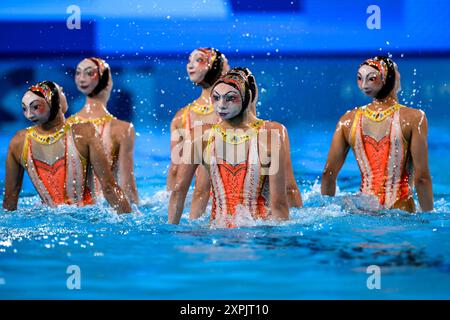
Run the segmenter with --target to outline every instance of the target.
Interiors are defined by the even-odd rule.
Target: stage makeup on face
[[[232,86],[225,83],[220,83],[216,86],[215,86],[211,96],[215,111],[223,120],[228,120],[233,118],[237,116],[241,112],[242,108],[242,99],[239,91]]]
[[[78,64],[75,75],[75,82],[79,91],[86,95],[91,94],[99,83],[100,76],[99,74],[97,65],[90,59],[84,59]]]
[[[50,116],[50,107],[45,99],[30,91],[27,91],[22,99],[22,108],[24,116],[35,124],[40,125],[47,122]]]
[[[384,86],[379,71],[372,67],[368,65],[363,65],[358,69],[357,78],[357,83],[360,90],[366,95],[371,97],[375,97],[380,90]]]
[[[187,72],[191,81],[197,84],[201,83],[209,69],[208,55],[204,52],[199,50],[194,50],[189,57],[189,60],[187,66]]]

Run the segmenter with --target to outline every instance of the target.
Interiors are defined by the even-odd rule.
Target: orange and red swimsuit
[[[75,204],[81,206],[95,203],[90,189],[87,183],[88,170],[87,169],[87,161],[79,154],[74,141],[70,124],[66,124],[60,137],[54,141],[42,142],[42,135],[37,135],[35,126],[28,128],[22,153],[21,160],[22,165],[29,174],[30,178],[42,200],[47,205],[53,207],[64,204]]]
[[[351,130],[351,145],[360,169],[362,178],[360,190],[362,193],[374,195],[379,199],[379,203],[389,209],[396,208],[412,212],[415,210],[414,203],[412,196],[412,164],[408,148],[408,142],[404,139],[400,122],[400,113],[401,105],[396,105],[395,110],[391,116],[384,121],[391,121],[388,134],[377,140],[364,132],[363,123],[371,120],[364,115],[366,106],[359,108],[356,113]]]
[[[229,227],[235,227],[235,221],[238,211],[238,207],[249,212],[254,219],[266,219],[269,212],[268,208],[269,202],[268,181],[267,176],[261,174],[261,164],[259,159],[258,146],[258,134],[249,140],[249,148],[246,161],[235,165],[230,164],[222,159],[218,159],[215,151],[214,132],[219,126],[215,124],[212,128],[206,151],[208,167],[212,184],[213,205],[212,206],[211,221]]]

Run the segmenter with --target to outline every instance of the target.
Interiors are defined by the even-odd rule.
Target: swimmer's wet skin
[[[44,204],[53,207],[63,204],[83,206],[95,203],[94,196],[91,191],[89,175],[95,172],[99,178],[103,193],[106,199],[118,213],[131,213],[131,207],[126,197],[115,180],[112,173],[101,142],[96,135],[94,127],[90,124],[74,124],[66,123],[63,112],[67,109],[67,102],[64,94],[58,85],[50,81],[44,81],[30,87],[26,92],[22,100],[22,106],[25,117],[35,123],[33,127],[20,131],[11,139],[6,162],[5,194],[2,208],[12,211],[16,210],[24,172],[27,171],[34,185]]]
[[[187,72],[191,81],[202,88],[201,95],[194,101],[178,111],[175,115],[171,123],[171,162],[167,176],[167,190],[173,190],[175,183],[180,161],[175,161],[174,158],[179,159],[183,144],[183,139],[191,137],[190,132],[196,127],[208,124],[214,126],[221,120],[214,108],[211,98],[211,93],[212,87],[217,80],[230,69],[226,58],[219,50],[211,48],[199,48],[190,53],[187,68]],[[196,169],[194,190],[191,204],[190,219],[198,219],[206,212],[206,208],[211,194],[211,181],[209,178],[209,174],[204,166],[200,166]],[[286,183],[286,190],[289,207],[302,207],[302,201],[301,194],[294,175],[290,154],[290,150],[289,139],[287,130],[284,126],[280,125],[283,130],[282,137],[283,146],[285,153],[290,156],[285,157]],[[258,99],[258,87],[256,82],[250,83],[252,95],[249,101],[249,110],[256,119],[256,106]],[[249,71],[245,68],[234,68],[235,72],[243,72],[245,77]]]
[[[67,119],[67,122],[72,124],[81,123],[90,123],[94,126],[103,146],[115,178],[131,203],[138,204],[139,200],[134,173],[134,159],[133,154],[134,150],[135,130],[133,124],[118,119],[108,112],[107,107],[113,85],[112,75],[110,66],[103,59],[96,57],[91,57],[82,60],[77,66],[75,74],[75,82],[79,91],[85,96],[86,100],[82,109],[72,116]],[[103,197],[101,185],[97,176],[93,173],[90,184],[92,194],[93,192],[98,199]]]
[[[189,56],[186,68],[190,81],[201,88],[201,93],[198,98],[184,107],[177,111],[171,122],[171,152],[171,161],[167,177],[167,190],[173,190],[176,180],[177,172],[179,168],[179,161],[173,158],[178,158],[182,150],[176,150],[178,146],[183,146],[183,139],[187,139],[191,130],[203,124],[215,124],[221,120],[214,111],[210,96],[212,86],[222,74],[229,70],[228,62],[224,54],[214,48],[197,48]],[[199,167],[195,175],[195,181],[194,192],[191,205],[191,218],[196,219],[205,213],[208,202],[210,197],[211,187],[208,175],[204,167]]]
[[[428,162],[428,149],[427,138],[428,130],[426,117],[423,111],[414,109],[398,104],[397,92],[400,87],[400,74],[396,65],[390,58],[377,56],[362,63],[359,68],[357,78],[358,85],[362,92],[373,99],[372,103],[348,112],[342,116],[337,126],[331,145],[328,157],[322,177],[322,194],[333,196],[335,192],[337,177],[346,157],[350,147],[353,151],[358,163],[362,178],[360,191],[365,194],[376,196],[382,206],[388,209],[399,209],[415,213],[415,206],[412,191],[414,182],[421,210],[426,211],[433,211],[433,196],[431,178]]]
[[[202,125],[202,135],[194,138],[194,143],[187,144],[189,152],[185,152],[186,158],[184,162],[180,167],[176,183],[171,196],[169,206],[169,223],[179,223],[187,192],[195,172],[199,165],[199,161],[195,161],[195,155],[199,155],[202,165],[207,169],[212,187],[213,201],[213,207],[211,215],[211,222],[226,227],[235,227],[237,208],[240,207],[249,212],[254,219],[266,219],[271,218],[283,220],[289,219],[288,201],[286,194],[286,174],[284,142],[283,127],[278,124],[257,119],[249,107],[256,95],[254,84],[256,81],[250,71],[244,68],[236,68],[230,70],[213,85],[211,93],[215,110],[221,117],[222,121],[218,124],[211,126]],[[219,157],[216,148],[217,140],[221,146],[227,143],[232,154],[224,154]],[[267,132],[273,131],[277,133],[274,139],[260,139],[260,134],[263,129]],[[275,154],[268,155],[269,161],[261,159],[259,150],[276,150]],[[239,145],[247,146],[248,151],[241,155]],[[231,133],[237,129],[245,129],[246,133]],[[268,168],[263,169],[262,163],[268,163]],[[235,159],[244,159],[237,163]]]

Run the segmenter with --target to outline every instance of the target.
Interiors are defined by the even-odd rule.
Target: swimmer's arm
[[[138,204],[139,200],[134,172],[134,158],[133,151],[134,153],[135,131],[133,126],[131,124],[127,134],[122,141],[119,151],[119,157],[118,161],[119,165],[118,172],[118,179],[124,192],[132,203]]]
[[[184,207],[185,199],[190,185],[196,170],[199,164],[180,164],[178,172],[176,182],[172,191],[169,204],[168,213],[168,223],[173,224],[179,224]]]
[[[171,140],[170,143],[171,157],[171,161],[167,176],[167,190],[171,191],[173,189],[176,179],[178,167],[177,163],[178,163],[176,158],[181,156],[182,150],[183,132],[183,128],[181,128],[181,124],[182,112],[185,109],[180,109],[176,114],[174,118],[171,123],[170,130],[170,136]]]
[[[211,183],[208,171],[203,166],[199,166],[197,171],[195,184],[192,199],[190,213],[190,219],[197,219],[201,217],[205,213],[208,202],[210,197]]]
[[[177,177],[170,198],[168,212],[168,223],[173,224],[179,224],[184,207],[185,199],[194,175],[199,163],[196,159],[201,159],[200,155],[202,155],[202,136],[199,141],[201,147],[196,147],[196,143],[190,139],[186,139],[183,146],[183,157],[178,169]]]
[[[427,119],[424,113],[421,113],[420,118],[412,127],[411,143],[410,147],[414,171],[414,182],[420,206],[423,211],[429,211],[433,210],[433,199],[432,182],[428,162],[428,151],[427,134],[428,128]]]
[[[290,149],[290,144],[287,129],[283,126],[283,143],[285,150],[286,158],[285,156],[286,168],[286,173],[287,177],[286,190],[289,207],[302,207],[303,204],[301,194],[294,176],[291,158]]]
[[[282,143],[280,139],[275,140],[277,141],[271,141],[271,143],[275,143],[279,145],[279,151],[275,158],[273,153],[271,153],[271,158],[269,174],[269,181],[271,213],[272,217],[278,220],[289,220],[289,209],[287,197],[286,192],[286,172],[285,165],[286,161]]]
[[[129,201],[115,180],[107,159],[101,140],[96,135],[93,126],[87,136],[88,138],[89,158],[95,173],[98,178],[101,185],[104,196],[108,202],[119,214],[124,213],[130,213],[132,210]]]
[[[15,154],[17,141],[16,135],[11,141],[9,147],[6,162],[6,168],[5,187],[5,191],[3,203],[3,209],[10,211],[14,211],[17,209],[17,205],[20,192],[22,186],[24,171],[23,167],[20,164],[19,156]]]
[[[344,163],[350,147],[349,143],[348,143],[344,133],[343,119],[341,117],[341,121],[338,124],[333,137],[327,160],[322,176],[321,189],[321,194],[323,195],[334,196],[336,191],[336,182],[338,174]]]

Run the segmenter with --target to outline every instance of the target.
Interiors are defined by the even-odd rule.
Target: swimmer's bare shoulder
[[[282,132],[286,129],[285,128],[281,123],[274,121],[265,121],[264,124],[263,128],[267,130],[275,129],[276,130]]]
[[[185,113],[187,106],[185,106],[177,111],[171,122],[171,132],[172,130],[181,129],[183,126],[183,114]]]
[[[97,140],[101,143],[98,135],[93,124],[89,123],[76,123],[71,125],[72,132],[75,142],[75,144],[79,152],[83,157],[88,158],[89,152],[89,144],[93,139]]]
[[[427,121],[425,112],[423,110],[412,108],[404,106],[400,110],[400,120],[402,128],[402,132],[405,139],[409,141],[411,137],[412,129],[416,128],[420,129],[423,125],[427,125]]]
[[[354,109],[347,110],[340,118],[336,126],[336,131],[341,130],[342,130],[343,133],[346,140],[349,141],[350,133],[358,108],[352,108]]]
[[[266,150],[265,154],[269,157],[271,156],[271,152],[276,145],[273,144],[272,138],[279,137],[281,145],[284,147],[286,143],[286,139],[285,138],[287,134],[287,129],[280,123],[273,121],[265,121],[263,127],[260,129],[267,133],[263,135],[259,133],[259,144]],[[273,133],[277,133],[274,137]]]
[[[127,140],[135,136],[135,131],[134,126],[132,123],[125,121],[117,119],[113,119],[111,122],[111,134],[114,141],[116,143],[119,145],[123,142],[129,141]]]
[[[285,127],[281,123],[274,121],[264,121],[264,126],[261,128],[264,130],[276,130],[280,135],[284,135],[282,134],[287,131]]]
[[[129,122],[123,120],[117,119],[113,119],[111,122],[111,124],[112,130],[117,131],[124,131],[128,130],[133,127],[133,124]]]
[[[27,129],[24,129],[17,131],[10,141],[9,148],[8,152],[11,153],[16,161],[19,162],[22,154],[23,149],[25,142],[26,132],[27,134]]]
[[[76,139],[86,139],[90,137],[88,136],[94,134],[94,136],[98,136],[95,133],[95,128],[93,124],[86,122],[84,123],[75,123],[71,125],[71,127],[72,131],[75,136]]]

